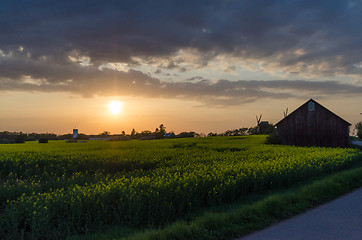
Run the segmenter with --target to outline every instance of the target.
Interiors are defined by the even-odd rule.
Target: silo
[[[78,129],[73,129],[73,139],[76,139],[78,136]]]

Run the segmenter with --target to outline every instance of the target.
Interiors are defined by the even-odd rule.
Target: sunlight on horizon
[[[119,114],[121,112],[123,103],[119,101],[114,101],[116,100],[112,101],[108,104],[108,108],[111,113],[115,115]]]

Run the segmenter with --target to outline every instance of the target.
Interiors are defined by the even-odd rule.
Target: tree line
[[[178,138],[197,137],[201,135],[197,133],[192,131],[188,132],[182,132],[178,134],[175,134],[172,130],[171,132],[167,132],[165,127],[164,124],[160,124],[153,132],[149,130],[144,130],[140,132],[138,132],[133,128],[130,134],[126,134],[123,130],[121,134],[119,134],[111,135],[109,131],[105,131],[97,135],[103,137],[107,137],[111,140],[128,140],[132,139],[147,140],[171,138]]]
[[[44,139],[51,140],[58,140],[58,135],[57,135],[53,133],[28,133],[18,132],[2,131],[4,132],[0,132],[0,143],[23,143],[26,141],[32,141]]]
[[[206,136],[205,134],[199,133],[192,131],[186,132],[186,131],[176,134],[173,131],[167,132],[164,124],[160,124],[154,131],[146,130],[139,132],[134,129],[127,135],[124,130],[119,134],[112,134],[108,131],[104,131],[96,135],[88,135],[83,133],[79,133],[76,139],[79,140],[87,140],[90,138],[101,138],[108,139],[112,141],[116,141],[136,139],[143,140],[161,139],[178,138],[201,137]],[[26,141],[53,140],[64,140],[73,139],[73,134],[70,133],[66,134],[59,135],[52,133],[34,133],[14,132],[4,131],[0,133],[0,143],[23,143]],[[238,136],[258,134],[267,134],[273,130],[270,129],[274,129],[274,125],[270,124],[266,128],[261,131],[259,127],[232,129],[234,130],[228,130],[222,133],[211,133],[207,134],[208,137],[217,136]]]
[[[145,130],[138,132],[134,129],[127,135],[124,130],[119,134],[112,134],[108,131],[104,131],[96,135],[90,135],[79,133],[77,139],[80,140],[87,140],[90,138],[106,138],[112,141],[116,141],[136,139],[143,140],[161,139],[178,138],[199,137],[208,136],[206,137],[223,136],[240,136],[260,134],[267,134],[271,135],[275,134],[275,125],[268,123],[262,127],[258,126],[247,128],[242,128],[227,130],[222,133],[215,133],[211,132],[206,135],[197,133],[193,131],[176,134],[173,131],[167,132],[164,124],[160,124],[154,131]],[[0,134],[0,143],[23,143],[26,141],[62,140],[73,139],[73,134],[70,133],[59,135],[52,133],[30,133],[18,132],[2,131]],[[358,137],[362,139],[362,122],[358,122],[354,127]]]
[[[192,131],[188,132],[183,132],[176,134],[173,132],[166,132],[166,128],[164,124],[160,124],[154,131],[145,130],[141,132],[138,132],[134,129],[132,129],[131,133],[127,134],[123,131],[119,134],[112,134],[108,131],[104,131],[96,135],[88,135],[83,133],[79,133],[76,139],[79,140],[87,140],[90,138],[101,138],[108,139],[112,141],[137,139],[144,140],[160,139],[169,138],[181,138],[194,137],[201,136],[197,133]],[[23,143],[26,141],[34,141],[57,140],[64,140],[73,139],[73,134],[70,133],[66,134],[59,135],[52,133],[32,133],[16,132],[4,131],[0,133],[0,143]]]

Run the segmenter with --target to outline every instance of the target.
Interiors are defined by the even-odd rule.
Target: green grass
[[[175,221],[190,221],[192,217],[209,208],[216,208],[254,198],[253,196],[267,194],[297,186],[307,179],[317,179],[355,166],[361,162],[362,154],[358,149],[343,149],[311,148],[265,145],[265,136],[251,136],[247,137],[224,137],[117,142],[91,141],[84,143],[67,143],[60,141],[51,141],[47,144],[32,143],[8,145],[0,145],[0,180],[2,184],[0,188],[0,239],[21,239],[23,235],[28,239],[62,239],[79,234],[87,234],[105,231],[110,227],[121,228],[128,234],[134,230],[168,226]]]
[[[359,164],[352,169],[333,174],[320,180],[316,180],[311,183],[298,186],[293,188],[268,195],[257,197],[261,199],[251,203],[241,203],[203,211],[203,213],[197,216],[191,221],[179,221],[165,227],[157,229],[145,229],[142,231],[130,228],[113,228],[104,233],[93,234],[86,236],[78,236],[70,238],[69,240],[94,240],[98,239],[129,240],[150,240],[197,239],[201,240],[218,239],[232,239],[243,236],[284,219],[288,218],[333,199],[357,188],[362,186],[362,166]]]

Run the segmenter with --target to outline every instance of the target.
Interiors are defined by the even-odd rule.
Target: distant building
[[[269,122],[267,121],[261,121],[258,126],[258,132],[262,132],[261,133],[265,132],[265,131],[269,125]]]
[[[289,145],[304,146],[340,147],[347,147],[349,140],[349,126],[352,125],[312,99],[310,99],[290,114],[276,124],[277,128],[277,133],[280,137],[283,144]]]

